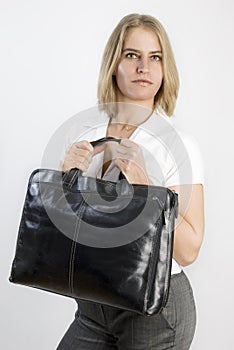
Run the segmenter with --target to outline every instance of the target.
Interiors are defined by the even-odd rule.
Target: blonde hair
[[[111,34],[105,48],[99,75],[98,88],[98,102],[100,110],[105,110],[110,117],[114,114],[113,107],[113,103],[117,102],[117,84],[114,74],[121,56],[125,38],[129,29],[131,28],[140,27],[151,29],[158,37],[162,50],[163,80],[161,86],[154,99],[154,109],[170,117],[173,113],[175,108],[179,87],[179,80],[178,73],[174,57],[168,36],[162,24],[155,18],[149,15],[131,14],[122,18]]]

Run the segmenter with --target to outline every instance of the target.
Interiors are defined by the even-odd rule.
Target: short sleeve
[[[183,151],[181,151],[181,145],[176,150],[176,146],[172,153],[172,158],[176,159],[173,165],[167,174],[165,180],[165,187],[186,184],[201,184],[204,186],[205,182],[204,175],[204,165],[202,157],[200,148],[196,139],[194,136],[186,134],[180,131],[179,133],[181,142],[183,145]]]

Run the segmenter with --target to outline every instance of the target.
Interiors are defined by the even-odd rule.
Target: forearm
[[[197,257],[201,244],[201,237],[185,219],[179,214],[175,222],[174,241],[174,246],[173,257],[180,265],[185,266],[189,265],[193,263]]]

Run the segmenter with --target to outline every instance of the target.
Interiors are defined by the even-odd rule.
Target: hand
[[[114,156],[115,160],[115,164],[121,171],[127,179],[129,183],[142,184],[148,184],[152,183],[148,177],[147,173],[143,154],[141,149],[139,145],[128,139],[122,139],[115,149]]]
[[[105,144],[102,144],[94,148],[91,144],[91,143],[86,140],[81,141],[73,143],[67,152],[62,166],[62,170],[65,172],[73,168],[77,168],[81,170],[82,172],[86,172],[92,160],[92,158],[95,154],[99,153],[105,149]]]

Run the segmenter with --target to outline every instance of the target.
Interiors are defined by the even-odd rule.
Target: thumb
[[[107,143],[104,143],[100,145],[94,147],[93,154],[93,156],[105,150],[106,144]]]

